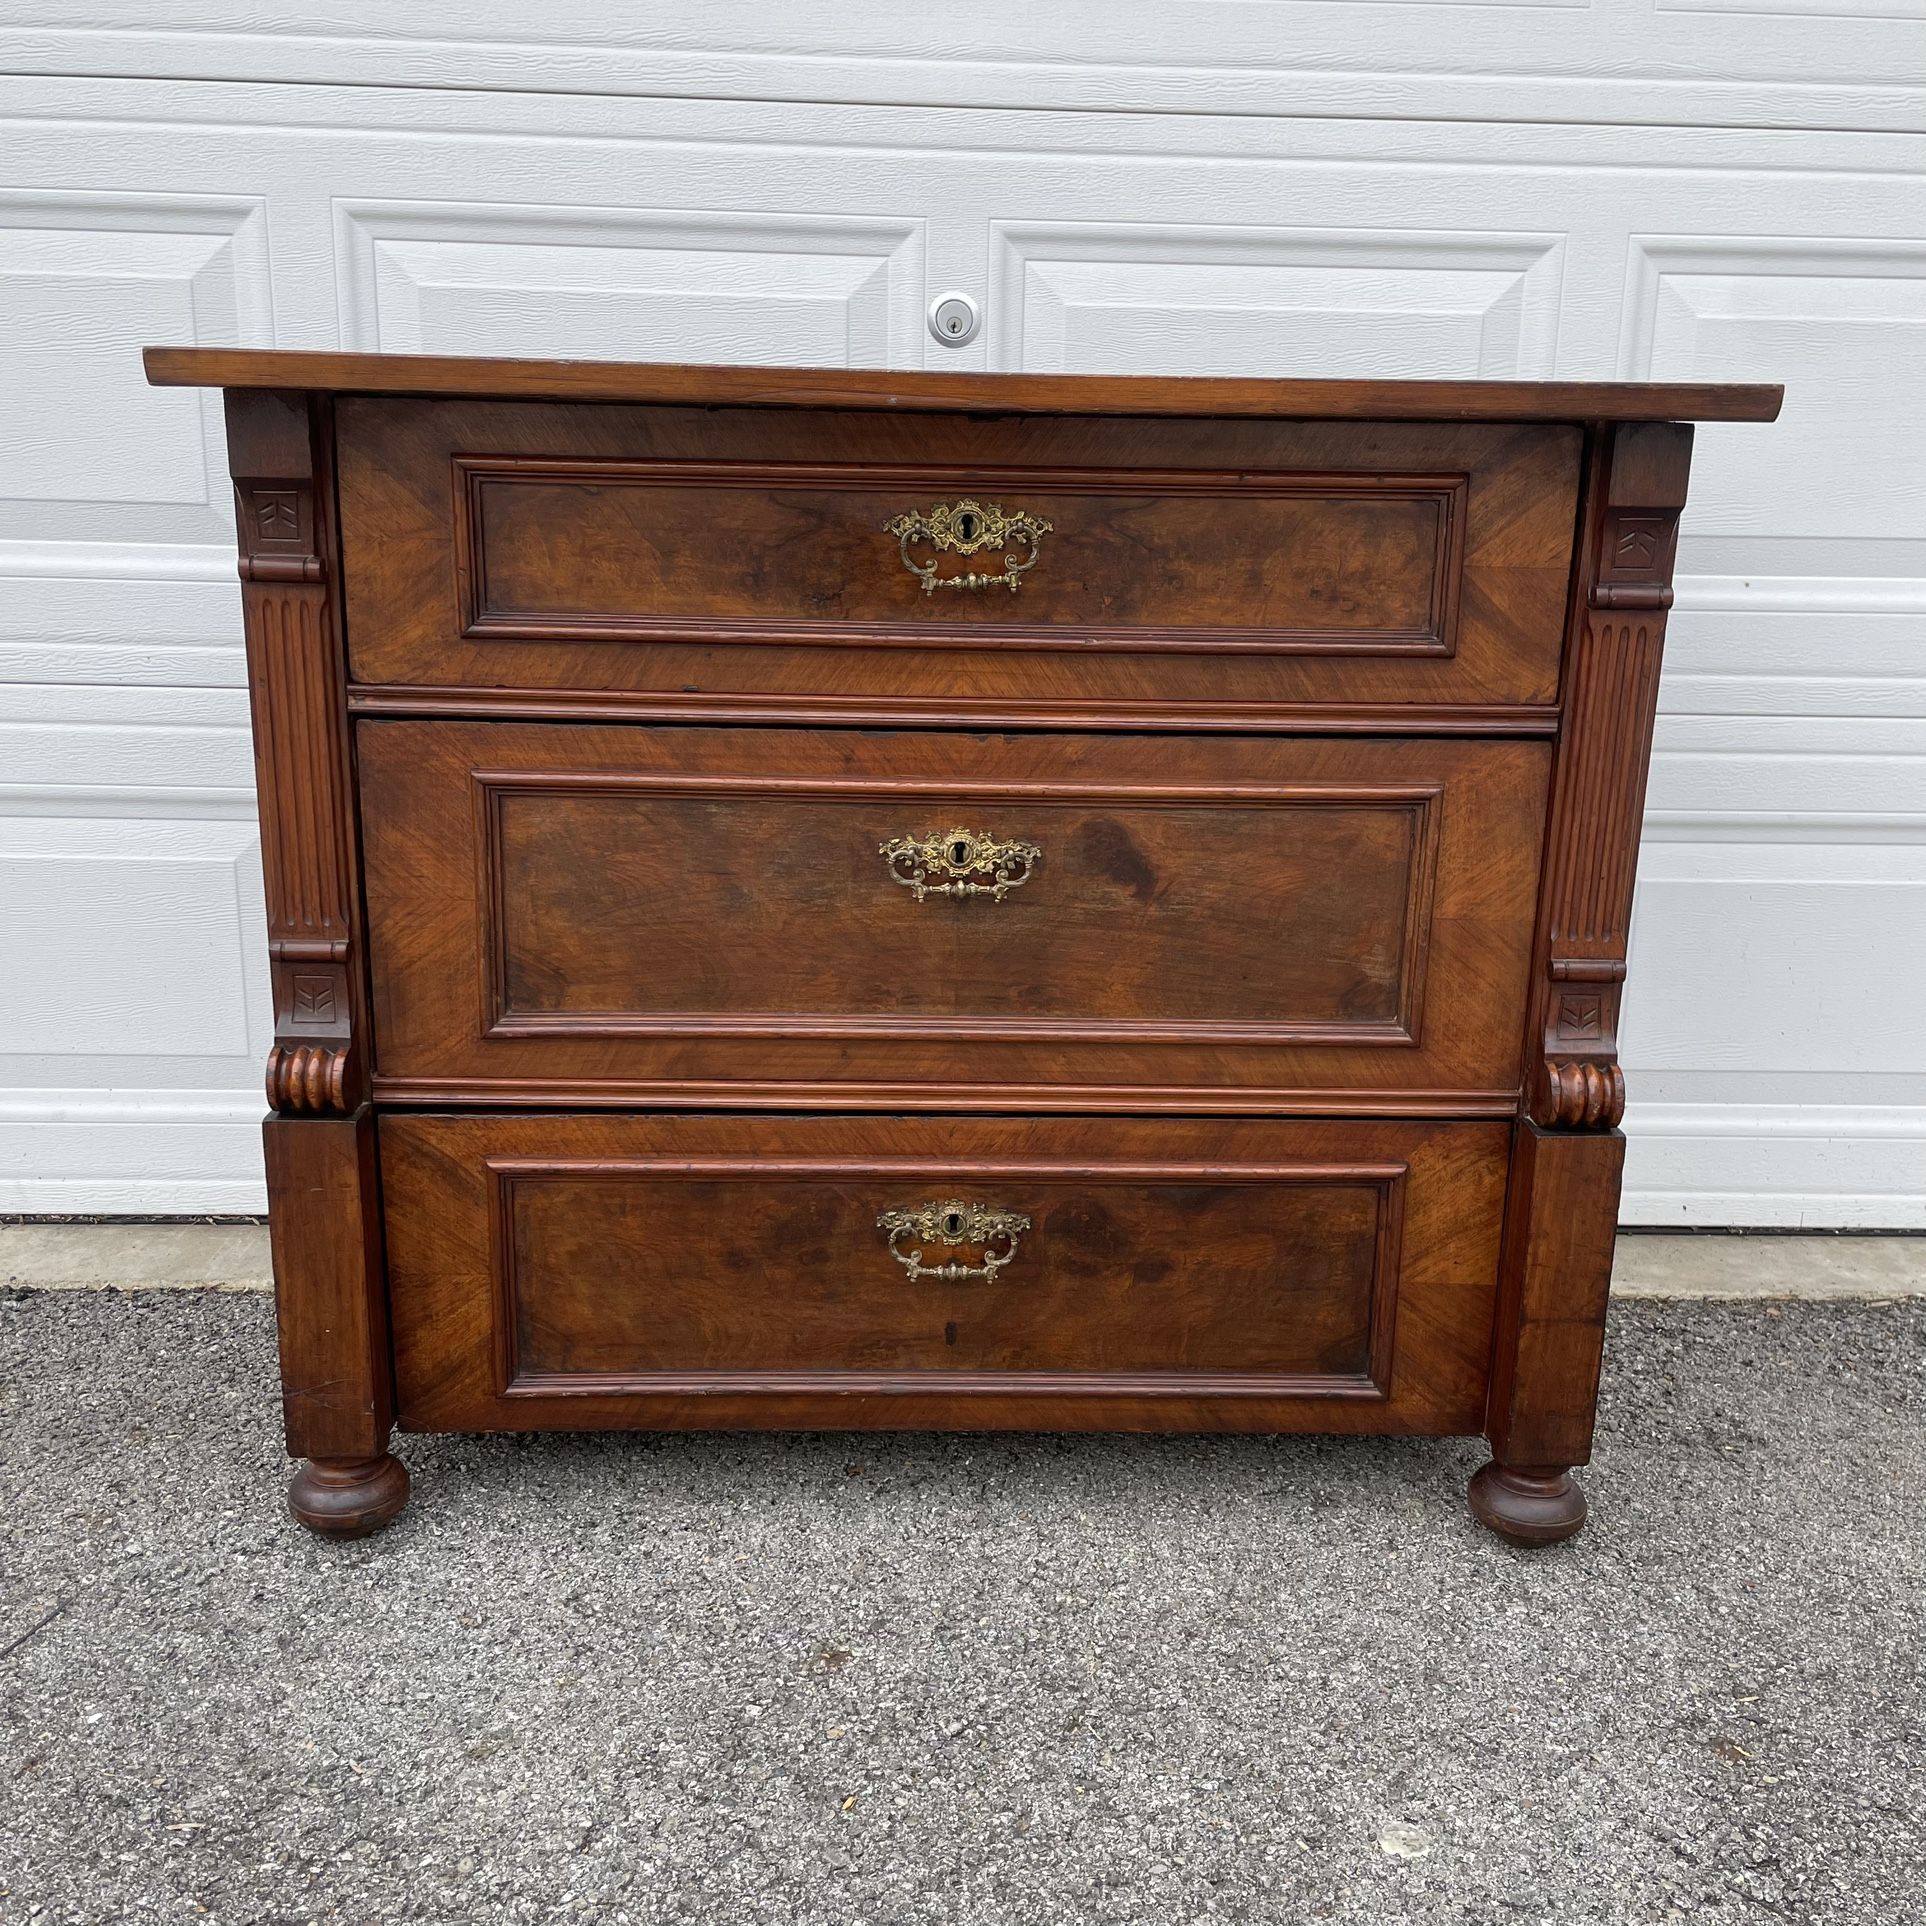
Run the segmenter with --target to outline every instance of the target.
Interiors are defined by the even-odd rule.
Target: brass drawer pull
[[[928,1278],[949,1282],[973,1279],[991,1280],[1016,1256],[1019,1236],[1032,1228],[1029,1216],[955,1199],[941,1199],[910,1209],[888,1210],[877,1217],[877,1228],[886,1234],[887,1247],[912,1280]],[[925,1247],[936,1243],[951,1249],[969,1246],[982,1248],[982,1263],[972,1266],[953,1260],[929,1266],[923,1262]],[[908,1249],[903,1243],[914,1238]]]
[[[1012,890],[1027,882],[1041,859],[1040,847],[1025,841],[1003,842],[961,827],[919,837],[902,835],[877,846],[894,880],[911,891],[917,902],[930,895],[958,898],[986,895],[999,902]]]
[[[1041,536],[1052,531],[1051,521],[1023,510],[1007,516],[998,504],[982,504],[971,497],[932,506],[928,511],[912,510],[899,514],[884,525],[884,532],[897,536],[903,565],[919,579],[926,595],[940,588],[963,591],[1005,586],[1013,595],[1021,586],[1021,576],[1038,562]],[[936,556],[921,562],[911,554],[912,542],[968,557],[986,549],[1003,551],[1003,570],[996,574],[969,572],[939,577]]]

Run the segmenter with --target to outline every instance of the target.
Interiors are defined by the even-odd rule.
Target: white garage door
[[[216,403],[142,386],[136,350],[148,341],[759,361],[1169,372],[1784,380],[1789,401],[1777,426],[1702,429],[1655,760],[1628,1009],[1629,1219],[1650,1223],[1922,1224],[1926,1137],[1926,299],[1926,0],[1518,0],[1518,4],[1067,4],[1025,12],[1018,36],[990,10],[799,4],[761,11],[550,3],[409,11],[352,0],[302,10],[300,33],[261,35],[244,0],[105,10],[89,0],[0,34],[0,665],[0,1210],[169,1212],[259,1209],[258,1088],[268,1020],[236,586]],[[924,304],[950,286],[980,300],[984,329],[961,351],[929,339]]]

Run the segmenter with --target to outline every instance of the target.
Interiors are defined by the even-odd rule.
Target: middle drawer
[[[941,734],[365,720],[357,738],[380,1094],[397,1100],[959,1107],[1503,1111],[1514,1102],[1549,754],[1543,742]]]

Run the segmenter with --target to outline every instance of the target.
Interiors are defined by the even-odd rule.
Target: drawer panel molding
[[[786,642],[802,645],[1231,653],[1453,654],[1469,480],[1468,474],[1262,473],[1177,469],[1116,471],[974,465],[961,473],[919,465],[590,459],[548,461],[456,455],[453,541],[464,638]],[[979,517],[993,510],[1039,532],[1001,544],[992,576],[960,553],[948,522],[956,486]],[[965,582],[1008,587],[1009,595],[931,597],[934,587]]]
[[[489,1163],[504,1397],[836,1391],[856,1386],[877,1394],[927,1393],[935,1369],[948,1390],[1030,1397],[1070,1394],[1386,1398],[1389,1384],[1405,1163],[1133,1164],[873,1160],[661,1159]],[[1297,1238],[1325,1258],[1348,1234],[1358,1247],[1355,1271],[1331,1283],[1310,1312],[1269,1333],[1238,1322],[1253,1307],[1218,1278],[1153,1306],[1125,1301],[1172,1274],[1166,1222],[1105,1281],[1098,1252],[1120,1217],[1143,1216],[1219,1193],[1251,1211],[1258,1193],[1289,1193],[1318,1223]],[[909,1272],[869,1222],[916,1212],[873,1208],[935,1184],[1007,1194],[1028,1211],[990,1213],[1020,1222],[1004,1254],[977,1229],[978,1263]],[[598,1359],[628,1343],[663,1366],[612,1370],[569,1363],[579,1345],[558,1333],[552,1291],[557,1238],[565,1221],[572,1249],[599,1248],[607,1264],[662,1261],[632,1311],[600,1304],[581,1341]],[[842,1241],[827,1264],[816,1248],[801,1251],[800,1274],[784,1277],[782,1236],[802,1197],[835,1202]],[[779,1230],[763,1248],[771,1265],[767,1299],[744,1294],[735,1241],[766,1210]],[[971,1353],[1029,1351],[1047,1363],[999,1368],[951,1364],[963,1318],[972,1320]],[[823,1354],[814,1364],[699,1368],[688,1360],[722,1350],[734,1359],[799,1352],[814,1344]],[[918,1369],[849,1368],[824,1361],[853,1348],[920,1357]],[[1193,1265],[1227,1264],[1240,1229],[1209,1222],[1219,1246],[1190,1252]],[[1060,1254],[1094,1287],[1082,1296],[1052,1284],[1052,1262]],[[712,1297],[698,1280],[718,1256],[723,1289]],[[624,1245],[624,1216],[657,1226]],[[686,1310],[670,1301],[677,1286],[702,1300]],[[860,1328],[850,1336],[849,1297],[859,1299]],[[1028,1266],[1014,1267],[1018,1236],[1028,1243]]]
[[[1481,1409],[1498,1264],[1508,1130],[1499,1123],[687,1117],[389,1116],[380,1124],[402,1424],[473,1429],[792,1422],[864,1428],[942,1419],[993,1428],[1056,1425],[1185,1430],[1204,1401],[1232,1428],[1432,1431],[1460,1425]],[[882,1225],[957,1199],[956,1274],[908,1275]],[[1027,1224],[1007,1243],[969,1214],[975,1203]]]
[[[428,1087],[450,1100],[493,1101],[489,1087],[625,1085],[634,1101],[678,1101],[678,1090],[739,1080],[759,1101],[808,1087],[836,1106],[871,1107],[875,1088],[923,1089],[903,1107],[972,1108],[980,1087],[1118,1089],[1117,1108],[1162,1091],[1476,1092],[1515,1100],[1548,757],[1542,744],[877,735],[364,721],[358,737],[381,1088]],[[883,852],[951,830],[1037,851],[1020,886],[916,899]]]
[[[1295,709],[1544,709],[1556,702],[1583,436],[1570,424],[1158,420],[619,407],[347,397],[338,406],[349,650],[358,685],[535,691],[684,702],[710,713],[761,703],[907,719],[951,703],[1017,723],[1032,706],[1089,717],[1212,706],[1264,725]]]
[[[687,689],[646,694],[451,684],[441,685],[350,685],[348,709],[355,716],[433,718],[491,717],[527,721],[616,721],[820,726],[1129,732],[1449,735],[1483,737],[1552,736],[1560,714],[1555,704],[1478,705],[1434,703],[1374,705],[1333,702],[1261,703],[1102,700],[1071,689],[1043,700],[985,700],[961,693],[927,701],[826,693],[818,696],[728,695]]]
[[[476,772],[482,829],[480,896],[489,906],[483,1034],[488,1037],[802,1037],[982,1041],[1417,1044],[1438,859],[1441,783],[1096,787],[864,781]],[[1133,831],[1149,811],[1215,813],[1251,842],[1253,876],[1231,880],[1222,902],[1178,905],[1200,927],[1173,933],[1184,946],[1244,923],[1276,956],[1290,955],[1261,881],[1265,812],[1362,816],[1391,847],[1381,922],[1389,959],[1380,1012],[1350,1018],[1278,1015],[1263,1020],[1026,1016],[1015,1011],[1035,1001],[1004,967],[1051,930],[1050,886],[1119,880],[1135,902],[1157,896],[1160,880]],[[825,990],[911,1006],[959,987],[955,950],[989,957],[998,967],[969,980],[1002,1005],[995,1014],[847,1013],[797,1009],[657,1010],[582,1007],[584,971],[573,970],[564,991],[574,1008],[531,1008],[517,1001],[517,984],[539,978],[559,949],[579,961],[580,928],[559,923],[517,930],[537,875],[557,875],[572,849],[589,849],[603,866],[635,845],[665,858],[660,878],[634,895],[666,916],[679,881],[693,901],[710,878],[726,876],[771,916],[762,943],[793,966],[812,931],[824,937],[835,971]],[[847,804],[900,802],[931,816],[954,803],[987,811],[1021,805],[1025,822],[1058,851],[1047,865],[1040,844],[996,845],[1036,852],[1021,880],[1038,879],[1024,907],[1041,913],[1026,927],[970,926],[1019,883],[925,889],[943,922],[924,930],[898,915],[887,890],[902,880],[879,863],[876,890],[865,896],[859,854],[873,845]],[[688,847],[662,834],[680,800],[742,802],[748,830],[725,844]],[[664,998],[672,990],[661,949],[640,928],[630,956],[605,960],[605,975]],[[719,913],[713,951],[690,944],[690,962],[711,985],[721,973],[718,956],[756,957]],[[840,876],[854,868],[854,889],[829,909],[818,906],[809,866],[816,857]],[[513,811],[536,811],[554,803],[557,820],[530,831],[505,826]],[[1093,926],[1093,939],[1157,941],[1145,927]],[[1356,905],[1379,879],[1337,866]],[[788,878],[805,885],[794,915],[774,924]],[[1327,924],[1308,964],[1340,962]],[[574,803],[613,805],[600,836]],[[783,826],[758,836],[755,818],[780,804]],[[868,951],[879,967],[860,969],[850,949]],[[1087,860],[1071,874],[1070,844]],[[991,901],[962,908],[964,893]],[[1337,853],[1364,853],[1346,838]]]

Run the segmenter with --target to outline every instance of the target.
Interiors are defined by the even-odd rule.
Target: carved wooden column
[[[1472,1509],[1497,1531],[1534,1543],[1570,1536],[1585,1520],[1584,1500],[1569,1471],[1589,1459],[1623,1162],[1624,1081],[1616,1050],[1632,896],[1679,516],[1685,497],[1692,437],[1690,426],[1652,422],[1596,431],[1588,468],[1583,542],[1565,657],[1563,701],[1544,868],[1525,1074],[1526,1114],[1517,1127],[1486,1430],[1494,1457],[1471,1484]]]
[[[376,1529],[398,1513],[409,1491],[405,1470],[389,1453],[393,1398],[369,1079],[345,664],[330,578],[335,574],[330,419],[308,396],[264,390],[229,392],[226,402],[250,673],[275,1029],[266,1069],[266,1151],[286,1434],[290,1455],[308,1460],[290,1484],[290,1507],[302,1524],[348,1536]]]

